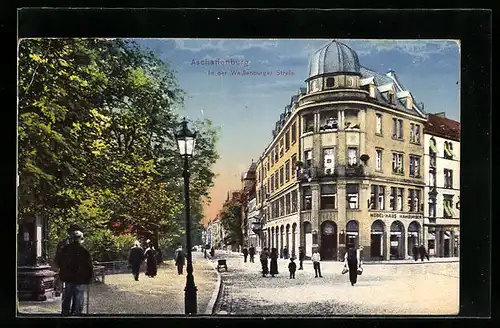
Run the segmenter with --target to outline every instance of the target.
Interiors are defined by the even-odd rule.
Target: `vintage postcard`
[[[19,40],[18,57],[18,314],[68,315],[174,315],[245,316],[308,315],[455,315],[459,314],[460,198],[460,41],[449,39],[201,39],[31,38]]]

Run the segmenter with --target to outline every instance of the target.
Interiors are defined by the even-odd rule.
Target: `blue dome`
[[[309,68],[309,78],[318,75],[328,73],[355,73],[360,74],[360,66],[358,57],[355,51],[345,44],[334,40],[321,48],[314,52],[310,59]]]

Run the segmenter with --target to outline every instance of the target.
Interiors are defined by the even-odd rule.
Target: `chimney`
[[[438,112],[440,113],[435,113],[434,115],[442,118],[446,118],[446,116],[445,112]]]

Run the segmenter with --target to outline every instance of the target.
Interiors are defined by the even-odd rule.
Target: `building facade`
[[[424,127],[426,115],[409,90],[405,89],[393,71],[381,74],[360,65],[357,54],[344,43],[333,41],[318,50],[311,56],[306,86],[293,96],[275,126],[271,143],[264,151],[257,164],[257,208],[262,214],[263,235],[266,246],[276,248],[281,252],[285,246],[296,256],[299,245],[305,248],[306,256],[310,256],[317,247],[323,260],[341,260],[348,242],[363,247],[363,259],[402,259],[410,256],[412,246],[423,242],[424,198],[425,181],[421,166],[424,155]]]
[[[430,255],[438,257],[451,257],[459,255],[460,198],[460,123],[446,118],[443,112],[438,114],[429,114],[424,129],[425,160],[424,164],[426,176],[424,223],[424,244],[427,248]]]

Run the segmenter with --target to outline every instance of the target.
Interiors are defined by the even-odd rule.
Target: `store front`
[[[413,256],[413,248],[414,246],[419,247],[420,245],[420,224],[416,221],[412,221],[409,226],[408,229],[408,237],[407,235],[408,241],[407,240],[408,246],[407,253],[409,256]]]
[[[305,254],[307,257],[311,257],[312,255],[313,238],[312,237],[312,227],[311,223],[306,221],[306,222],[303,223],[303,227],[305,239]]]
[[[380,220],[377,220],[372,223],[371,230],[370,256],[371,260],[383,260],[385,254],[384,250],[385,240],[385,226],[384,222]]]
[[[405,258],[404,253],[405,255],[404,248],[404,228],[403,224],[399,221],[395,221],[391,224],[390,231],[390,260],[399,260]]]

